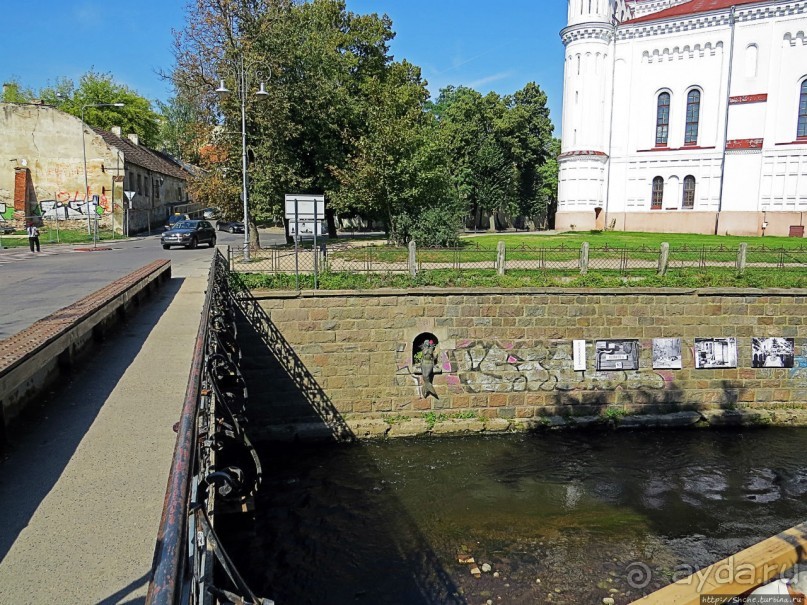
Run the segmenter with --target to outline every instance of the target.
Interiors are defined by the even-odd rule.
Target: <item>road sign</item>
[[[313,218],[325,219],[325,204],[324,195],[294,194],[285,194],[285,218],[293,220],[315,219]]]
[[[127,198],[128,202],[128,206],[131,210],[132,206],[132,200],[136,192],[134,191],[124,190],[124,193]]]

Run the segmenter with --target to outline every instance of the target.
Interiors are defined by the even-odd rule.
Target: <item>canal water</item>
[[[601,603],[604,596],[624,604],[807,519],[807,431],[774,428],[739,431],[573,432],[439,439],[397,440],[341,446],[265,446],[260,451],[266,476],[256,504],[254,524],[246,516],[218,518],[225,544],[254,592],[284,605],[375,605],[460,604]],[[459,562],[460,555],[471,556],[482,571],[480,578],[472,575],[473,564]]]

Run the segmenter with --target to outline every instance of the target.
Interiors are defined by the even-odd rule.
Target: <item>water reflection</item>
[[[263,459],[276,461],[263,490],[254,527],[232,527],[241,543],[239,564],[256,590],[284,603],[382,603],[409,605],[418,603],[477,602],[564,603],[597,602],[607,595],[622,603],[671,581],[679,564],[706,565],[802,521],[807,513],[807,459],[807,432],[780,428],[745,432],[571,433],[406,441],[296,449],[264,447]],[[475,579],[456,557],[465,550],[493,570]],[[647,565],[653,574],[641,588],[628,585],[627,572],[636,561]],[[423,578],[430,573],[445,574],[443,578]]]

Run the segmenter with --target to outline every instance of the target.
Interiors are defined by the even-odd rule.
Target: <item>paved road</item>
[[[187,250],[182,248],[162,249],[158,235],[100,243],[97,251],[92,251],[92,245],[43,245],[41,253],[32,253],[26,248],[10,248],[0,250],[0,340],[7,338],[46,316],[72,303],[117,279],[157,259],[167,258],[171,260],[173,277],[207,276],[213,251],[206,248]],[[238,248],[243,245],[243,235],[218,232],[218,243]],[[268,245],[283,237],[273,232],[261,233],[261,243]]]

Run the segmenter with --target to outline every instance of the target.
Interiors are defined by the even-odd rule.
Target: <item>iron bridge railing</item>
[[[196,340],[181,418],[175,426],[177,437],[153,561],[152,574],[146,601],[147,605],[207,604],[215,602],[272,605],[273,601],[256,597],[233,565],[211,523],[211,513],[218,506],[227,506],[231,510],[242,509],[260,486],[262,473],[259,459],[243,428],[248,400],[248,391],[239,367],[241,355],[236,338],[235,300],[229,285],[228,259],[217,249],[208,279],[208,286]]]

